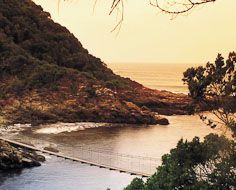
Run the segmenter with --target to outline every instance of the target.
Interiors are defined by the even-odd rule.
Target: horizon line
[[[122,61],[118,62],[114,61],[116,62],[103,62],[106,64],[125,64],[123,63],[128,64],[191,64],[196,65],[207,64],[205,63],[200,63],[194,62],[196,63],[191,62],[193,63],[189,62],[135,62],[131,61],[133,62],[126,61],[128,62]]]

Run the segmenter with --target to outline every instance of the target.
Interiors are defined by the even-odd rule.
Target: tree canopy
[[[230,129],[235,137],[236,133],[236,118],[235,114],[236,108],[236,52],[231,52],[225,62],[224,58],[219,53],[214,63],[208,62],[205,67],[201,66],[194,68],[190,68],[185,71],[183,80],[186,85],[187,83],[189,90],[189,95],[198,102],[205,104],[212,113],[216,116],[218,121],[212,120],[214,119],[209,119],[205,116],[201,115],[201,119],[214,129],[218,125],[216,124],[221,124],[225,126]]]
[[[211,189],[218,190],[222,189],[227,190],[235,189],[236,185],[236,179],[235,170],[236,166],[235,159],[236,154],[235,149],[235,142],[229,140],[222,136],[220,137],[217,135],[211,134],[206,136],[203,142],[200,142],[200,138],[196,137],[191,141],[189,142],[182,139],[178,142],[177,147],[171,150],[169,154],[165,154],[162,158],[162,165],[158,167],[156,173],[148,179],[146,183],[143,180],[136,178],[124,190],[166,190],[175,189],[184,190],[188,189],[193,190],[207,190]]]

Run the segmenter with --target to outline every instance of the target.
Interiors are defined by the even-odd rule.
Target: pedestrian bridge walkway
[[[58,153],[46,150],[40,147],[38,147],[13,140],[7,139],[0,137],[0,139],[5,141],[13,145],[37,151],[48,154],[78,162],[85,164],[102,168],[107,168],[107,169],[138,176],[147,177],[151,176],[156,170],[157,166],[161,164],[161,159],[141,156],[136,156],[111,152],[100,150],[95,150],[88,148],[80,147],[76,146],[76,148],[72,147],[65,152],[60,150],[60,146],[58,146],[60,152]]]

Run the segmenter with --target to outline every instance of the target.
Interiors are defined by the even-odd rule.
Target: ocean
[[[110,63],[109,62],[108,67],[112,69],[115,73],[124,77],[127,77],[138,82],[142,84],[146,87],[153,88],[151,89],[165,90],[177,93],[183,93],[187,94],[188,93],[188,89],[186,85],[184,85],[182,80],[184,71],[191,67],[195,67],[199,64],[181,64],[165,63],[167,64],[161,63]]]

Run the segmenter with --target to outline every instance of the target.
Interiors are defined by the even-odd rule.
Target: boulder
[[[37,161],[33,159],[25,158],[26,157],[22,158],[22,161],[23,167],[28,167],[41,166],[40,162]]]
[[[39,162],[44,162],[46,160],[44,156],[42,155],[35,155],[35,159]]]
[[[158,120],[158,124],[163,125],[169,125],[169,123],[168,119],[164,118],[158,117],[157,122]]]
[[[19,169],[27,168],[30,167],[39,166],[41,165],[40,162],[45,160],[44,156],[36,154],[36,152],[30,150],[17,147],[15,147],[4,141],[0,140],[0,170]]]

